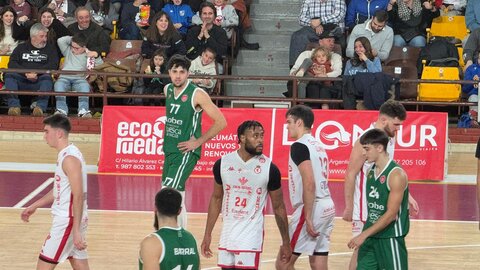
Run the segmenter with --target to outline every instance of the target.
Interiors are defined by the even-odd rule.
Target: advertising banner
[[[102,135],[99,165],[99,172],[108,173],[161,174],[163,165],[163,135],[166,118],[164,107],[118,106],[105,106],[102,122]],[[396,136],[394,158],[407,172],[410,180],[443,180],[446,167],[445,161],[447,134],[447,114],[427,112],[408,112],[407,117]],[[227,128],[202,146],[202,155],[192,175],[197,176],[210,176],[214,162],[222,156],[238,148],[237,126],[245,120],[256,120],[262,123],[265,129],[264,154],[272,158],[274,162],[280,169],[283,177],[287,177],[289,147],[292,143],[284,126],[286,109],[221,109],[227,120]],[[323,145],[329,157],[329,179],[343,179],[345,174],[352,146],[365,130],[369,129],[378,117],[378,111],[315,110],[315,121],[311,132]],[[211,125],[210,119],[203,114],[202,129],[204,133]]]

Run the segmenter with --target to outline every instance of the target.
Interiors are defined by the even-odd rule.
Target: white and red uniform
[[[356,236],[362,232],[364,223],[366,222],[367,216],[367,201],[365,196],[366,192],[366,186],[367,174],[371,167],[374,163],[369,162],[365,162],[360,172],[356,175],[353,201],[352,230],[353,235]],[[395,138],[390,138],[389,142],[387,146],[387,152],[390,159],[394,159],[393,158],[395,146]],[[365,132],[371,129],[366,130]]]
[[[63,161],[68,156],[72,156],[76,158],[81,162],[82,170],[82,185],[84,194],[83,211],[81,219],[81,234],[85,237],[88,222],[87,207],[87,180],[86,165],[82,155],[78,148],[72,144],[60,151],[58,155],[53,186],[53,191],[54,201],[51,208],[53,219],[51,230],[45,241],[40,254],[40,259],[52,263],[58,263],[64,261],[69,257],[73,257],[77,259],[87,259],[86,249],[81,251],[76,249],[73,244],[73,195],[71,191],[70,181],[63,170]]]
[[[305,134],[291,146],[289,161],[289,190],[291,202],[295,210],[290,223],[289,228],[292,250],[296,253],[305,253],[308,255],[315,255],[321,253],[325,253],[329,252],[330,235],[333,228],[333,221],[335,214],[335,209],[333,201],[330,196],[328,185],[328,157],[325,151],[318,141],[310,134]],[[313,238],[307,233],[303,208],[303,181],[298,167],[304,160],[310,160],[312,165],[315,184],[315,194],[316,198],[313,206],[312,219],[315,228],[320,234],[318,238]]]
[[[214,171],[215,179],[218,184],[222,184],[223,188],[222,214],[223,224],[219,244],[219,258],[218,265],[221,267],[238,267],[243,269],[258,268],[260,252],[262,252],[264,229],[264,209],[266,204],[268,191],[276,190],[280,188],[280,173],[277,167],[273,164],[269,158],[263,155],[254,156],[246,162],[239,156],[237,151],[224,155],[214,166]]]

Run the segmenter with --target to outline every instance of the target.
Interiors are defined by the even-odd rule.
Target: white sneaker
[[[92,118],[92,115],[90,111],[88,109],[88,111],[83,109],[78,112],[78,117],[85,118]]]
[[[67,116],[67,114],[64,110],[60,109],[56,109],[54,113],[55,114],[62,114],[66,116]]]

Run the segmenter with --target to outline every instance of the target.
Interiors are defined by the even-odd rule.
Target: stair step
[[[235,62],[239,65],[251,65],[261,63],[270,63],[277,66],[287,66],[289,65],[288,61],[288,57],[289,53],[287,50],[260,50],[256,51],[250,50],[240,50],[240,51]]]
[[[297,19],[300,13],[301,3],[296,3],[288,2],[284,3],[278,2],[273,3],[269,2],[263,3],[255,3],[251,5],[250,12],[250,17],[255,18],[261,18],[267,16],[271,17],[284,18],[288,17],[289,18]]]
[[[283,32],[288,31],[292,32],[299,30],[301,27],[298,22],[296,18],[284,18],[275,16],[269,17],[265,17],[259,18],[251,18],[253,31],[267,31],[273,36],[277,32]]]
[[[257,41],[262,48],[289,48],[291,36],[292,35],[282,34],[269,35],[261,33],[249,33],[251,34],[246,34],[244,37],[246,41],[252,43]]]
[[[288,76],[289,72],[289,65],[283,66],[279,66],[274,64],[268,63],[259,63],[253,66],[251,65],[234,65],[232,68],[232,75],[253,76]]]
[[[226,96],[245,96],[268,97],[283,97],[282,93],[286,91],[286,82],[278,81],[270,81],[266,80],[262,81],[250,81],[246,80],[244,81],[226,81]]]

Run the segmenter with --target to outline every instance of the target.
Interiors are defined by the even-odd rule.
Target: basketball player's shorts
[[[357,236],[363,231],[364,223],[363,221],[357,220],[353,220],[352,223],[352,233],[353,237]]]
[[[192,152],[189,152],[185,154],[179,153],[171,153],[165,156],[162,178],[162,186],[170,187],[180,191],[184,191],[186,181],[194,169],[199,159],[197,155]]]
[[[330,237],[333,227],[335,212],[334,203],[330,197],[318,198],[315,201],[312,214],[313,215],[312,219],[314,228],[320,234],[315,238],[310,236],[307,232],[304,213],[303,209],[303,205],[296,208],[292,216],[289,226],[289,235],[290,233],[292,251],[297,255],[304,253],[308,255],[328,255],[330,243]]]
[[[62,262],[69,258],[82,259],[88,259],[87,250],[79,250],[75,248],[73,240],[73,218],[67,217],[54,216],[51,229],[42,247],[39,258],[44,261],[53,264],[57,264]],[[88,225],[88,217],[84,217],[80,225],[80,231],[83,239],[85,239]]]
[[[372,269],[394,269],[403,270],[408,269],[408,256],[406,247],[404,237],[388,238],[378,238],[368,237],[360,247],[358,253],[357,269],[363,270]]]
[[[260,260],[260,252],[248,252],[244,251],[240,252],[228,251],[224,249],[219,249],[218,258],[218,266],[224,268],[252,269],[258,269]]]

